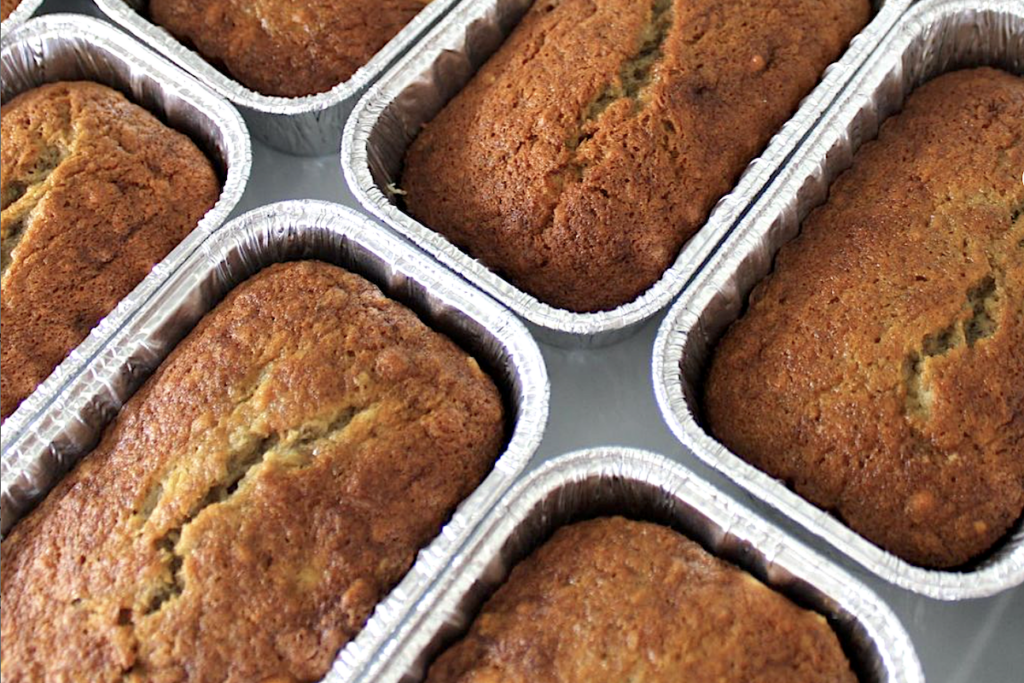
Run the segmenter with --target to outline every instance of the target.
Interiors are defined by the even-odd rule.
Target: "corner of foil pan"
[[[95,0],[97,6],[110,20],[123,27],[148,47],[157,51],[201,81],[220,95],[255,115],[249,119],[255,135],[269,144],[286,152],[303,155],[316,155],[335,151],[342,123],[357,96],[422,35],[461,0],[432,0],[390,40],[349,78],[325,92],[299,97],[288,97],[267,95],[254,91],[215,67],[195,51],[187,47],[161,26],[153,23],[136,8],[139,3],[128,0]],[[325,126],[333,128],[336,122],[338,130],[333,133],[320,129]]]
[[[36,13],[45,0],[22,0],[19,4],[11,13],[7,18],[0,23],[0,32],[5,36],[11,31],[26,21]]]
[[[42,420],[45,413],[61,413],[69,409],[74,397],[59,398],[71,379],[81,373],[117,331],[205,238],[221,226],[241,198],[249,178],[253,159],[250,139],[244,123],[235,108],[187,74],[151,51],[136,44],[128,37],[108,24],[88,16],[72,14],[52,14],[33,19],[3,35],[1,50],[5,53],[23,42],[38,43],[31,48],[34,68],[41,68],[45,61],[43,42],[50,38],[73,41],[96,46],[123,61],[132,70],[125,78],[126,88],[137,81],[139,71],[147,73],[163,88],[173,91],[180,99],[201,110],[213,121],[220,136],[215,145],[226,167],[224,181],[217,202],[200,220],[194,230],[153,268],[151,272],[129,293],[51,373],[3,423],[0,450],[5,461],[11,451],[22,446],[26,439],[32,441],[58,428],[56,419]],[[35,434],[27,433],[30,428],[41,431]]]
[[[517,481],[486,515],[460,551],[393,638],[380,652],[362,682],[394,683],[411,679],[407,672],[420,668],[416,664],[440,629],[454,625],[465,627],[462,616],[456,617],[456,603],[471,592],[477,579],[489,573],[490,562],[499,555],[503,546],[543,500],[567,485],[579,484],[597,476],[637,481],[661,490],[703,514],[711,512],[729,519],[712,519],[722,535],[732,536],[759,549],[769,567],[780,566],[788,573],[798,568],[798,579],[807,582],[831,600],[840,602],[842,610],[852,615],[876,649],[885,677],[872,683],[924,683],[924,674],[911,640],[892,610],[869,588],[837,565],[774,525],[753,515],[751,511],[692,473],[687,467],[653,452],[618,446],[606,446],[569,452],[546,462]]]
[[[332,221],[341,215],[358,227],[358,239],[380,253],[388,254],[388,260],[396,270],[424,284],[432,296],[457,306],[496,336],[506,341],[513,364],[521,374],[522,393],[518,398],[519,409],[508,445],[485,480],[460,504],[437,538],[419,552],[410,573],[378,604],[361,633],[341,650],[323,683],[339,683],[359,680],[372,658],[386,645],[425,592],[435,581],[479,521],[524,470],[540,443],[548,419],[550,398],[550,383],[540,350],[521,321],[491,298],[476,290],[445,267],[389,232],[383,232],[362,213],[327,202],[285,202],[276,207],[298,211],[307,216],[321,212],[315,220]]]
[[[657,335],[651,366],[656,398],[663,417],[675,437],[698,458],[760,500],[784,514],[879,577],[901,588],[935,599],[948,601],[988,597],[1024,583],[1024,516],[977,569],[962,571],[931,570],[912,565],[875,545],[826,512],[803,499],[780,482],[737,457],[704,430],[690,406],[698,397],[685,395],[683,376],[694,363],[706,364],[706,359],[687,358],[686,349],[690,343],[700,344],[721,331],[704,329],[701,313],[717,296],[727,301],[726,306],[739,306],[743,296],[727,278],[743,260],[761,249],[760,239],[774,216],[787,209],[786,197],[798,193],[803,176],[810,173],[823,178],[827,153],[838,145],[852,157],[853,150],[837,122],[841,116],[857,122],[859,114],[874,107],[874,94],[885,87],[886,77],[905,68],[900,60],[908,46],[942,19],[963,11],[970,13],[971,36],[980,31],[975,21],[979,12],[1024,17],[1024,6],[1016,6],[997,0],[923,0],[907,11],[830,110],[827,119],[763,195],[667,315]],[[854,125],[854,135],[864,135],[860,125]],[[754,257],[771,259],[771,254],[758,254]]]
[[[654,284],[637,299],[605,312],[577,313],[552,307],[508,282],[437,233],[394,206],[375,183],[370,168],[369,137],[388,106],[443,55],[469,43],[468,30],[478,22],[500,23],[497,0],[465,4],[446,16],[372,86],[356,104],[343,132],[340,158],[343,175],[358,202],[390,228],[421,247],[521,316],[540,341],[569,348],[606,346],[627,337],[676,298],[724,240],[734,226],[817,121],[836,96],[910,4],[912,0],[873,0],[880,6],[867,27],[856,36],[840,59],[827,68],[817,86],[804,98],[797,111],[770,140],[764,151],[749,164],[732,190],[717,202],[705,224],[688,240],[673,263]]]

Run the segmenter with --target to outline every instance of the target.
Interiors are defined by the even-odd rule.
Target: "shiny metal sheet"
[[[316,155],[337,152],[344,122],[360,96],[373,81],[460,0],[433,0],[375,55],[346,81],[323,93],[293,98],[264,95],[247,88],[212,65],[196,52],[181,43],[162,27],[151,23],[144,13],[145,0],[95,0],[98,7],[115,22],[125,28],[150,47],[191,73],[219,94],[234,103],[243,113],[254,137],[286,152],[303,155]]]
[[[5,466],[9,452],[30,426],[45,440],[64,415],[95,411],[97,407],[83,404],[82,399],[61,390],[102,349],[107,340],[208,235],[219,227],[238,202],[249,179],[252,157],[249,137],[241,118],[233,107],[194,79],[106,23],[79,15],[56,14],[34,19],[2,36],[2,102],[28,90],[51,81],[80,79],[98,81],[119,90],[172,127],[185,133],[212,159],[222,185],[219,201],[199,222],[194,230],[125,298],[19,407],[2,425],[2,450]]]
[[[704,226],[686,244],[671,267],[650,289],[634,301],[605,312],[578,313],[552,307],[511,284],[449,242],[445,237],[414,219],[395,204],[392,188],[399,178],[405,152],[423,124],[431,120],[499,47],[531,5],[533,0],[480,0],[460,4],[368,91],[356,106],[345,130],[340,165],[357,200],[387,225],[420,246],[520,315],[540,340],[562,346],[579,347],[606,345],[627,336],[675,298],[808,132],[909,4],[911,0],[876,0],[874,20],[855,38],[842,58],[827,69],[821,83],[805,98],[796,114],[778,131],[762,154],[748,166],[733,191],[720,200]]]
[[[666,524],[701,543],[709,552],[746,570],[773,589],[824,615],[837,633],[861,683],[923,683],[924,676],[909,637],[892,612],[869,588],[777,527],[763,521],[698,478],[685,467],[653,453],[615,446],[574,452],[548,462],[522,479],[500,500],[397,635],[377,657],[365,682],[388,683],[416,683],[423,680],[427,665],[466,630],[483,602],[507,577],[513,566],[549,537],[555,528],[585,518],[614,514]]]
[[[39,8],[43,4],[43,0],[22,0],[19,4],[11,13],[0,25],[0,32],[4,35],[29,19]]]
[[[976,566],[963,571],[937,571],[914,566],[885,551],[765,473],[731,453],[704,430],[699,418],[698,398],[705,365],[713,346],[742,310],[750,289],[770,272],[776,251],[799,232],[800,223],[810,210],[824,202],[831,181],[852,164],[853,155],[862,143],[876,137],[880,123],[899,109],[912,88],[946,71],[987,63],[1024,75],[1024,3],[995,0],[925,0],[912,8],[889,35],[821,123],[669,313],[656,339],[653,366],[655,390],[664,418],[678,439],[703,460],[754,496],[766,502],[838,548],[878,576],[904,588],[937,599],[952,600],[988,596],[1024,583],[1024,519],[1010,536]]]
[[[4,457],[0,509],[4,533],[83,455],[89,452],[121,406],[166,357],[181,338],[238,283],[272,263],[296,259],[317,258],[335,263],[373,281],[384,293],[410,307],[433,328],[443,332],[476,357],[499,385],[511,417],[509,442],[489,475],[461,505],[433,542],[422,550],[409,573],[377,607],[361,633],[342,650],[325,681],[352,681],[440,573],[480,519],[525,468],[541,440],[548,416],[549,384],[540,350],[520,321],[500,305],[475,290],[453,274],[353,210],[331,203],[307,200],[280,203],[254,210],[231,222],[203,243],[73,382],[68,391],[102,410],[52,418],[61,429],[46,438],[30,438]]]

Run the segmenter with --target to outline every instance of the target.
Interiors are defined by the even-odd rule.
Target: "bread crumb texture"
[[[319,681],[341,648],[360,631],[375,605],[406,574],[416,555],[491,468],[504,442],[503,410],[496,386],[458,347],[360,277],[323,262],[294,262],[269,267],[239,286],[186,337],[122,410],[99,444],[3,541],[1,670],[5,681]]]
[[[746,165],[757,156],[871,16],[869,0],[601,0],[538,0],[497,52],[458,95],[420,133],[407,153],[401,184],[410,214],[522,289],[554,307],[580,312],[610,309],[633,300],[654,284],[675,260],[685,242],[703,225],[716,201],[734,186]]]
[[[171,129],[113,89],[92,82],[59,82],[27,91],[7,102],[0,111],[2,174],[0,179],[2,246],[2,291],[0,295],[2,415],[5,419],[131,290],[191,231],[219,197],[219,182],[211,163],[188,137]]]
[[[732,565],[715,558],[691,540],[661,525],[610,517],[568,525],[513,569],[508,581],[487,601],[465,637],[435,660],[426,683],[532,683],[545,680],[566,683],[675,683],[679,681],[855,683],[856,679],[834,632],[820,615],[801,608]]]
[[[298,97],[324,92],[347,80],[382,48],[428,4],[431,0],[306,0],[299,2],[288,0],[149,0],[149,17],[203,57],[251,90],[270,96]]]
[[[910,95],[902,113],[884,122],[878,138],[859,149],[852,168],[835,180],[827,203],[810,213],[799,237],[779,251],[774,272],[753,291],[748,313],[731,327],[716,351],[706,386],[706,411],[711,429],[733,452],[788,484],[811,502],[830,511],[868,539],[913,564],[941,568],[961,566],[989,549],[1019,520],[1024,509],[1024,217],[1024,79],[989,67],[943,74]]]

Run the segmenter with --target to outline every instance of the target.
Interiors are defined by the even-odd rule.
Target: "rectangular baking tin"
[[[523,317],[540,340],[566,347],[601,346],[626,337],[675,298],[808,132],[909,4],[911,0],[874,0],[876,15],[853,41],[842,58],[827,69],[821,82],[804,100],[796,113],[774,136],[762,154],[749,165],[732,191],[720,200],[704,226],[685,245],[674,263],[651,288],[633,301],[606,312],[578,313],[549,306],[507,281],[399,208],[392,200],[406,150],[424,123],[429,122],[500,46],[532,4],[533,0],[480,0],[461,4],[371,88],[356,106],[346,127],[342,145],[341,162],[345,177],[357,200],[386,224],[446,264]]]
[[[423,680],[427,666],[444,649],[464,633],[487,597],[504,582],[513,566],[565,524],[602,515],[617,515],[663,523],[701,543],[709,552],[753,574],[766,585],[828,618],[862,683],[923,683],[924,677],[910,639],[894,615],[873,592],[842,569],[698,479],[683,466],[653,453],[617,447],[582,450],[551,460],[520,481],[496,505],[396,637],[374,662],[373,679],[376,683],[417,683]]]
[[[109,407],[98,420],[96,415],[66,416],[63,430],[48,442],[32,438],[3,462],[1,509],[4,532],[50,489],[68,467],[95,445],[104,429],[122,405],[197,322],[237,284],[271,263],[297,259],[320,259],[332,262],[370,279],[388,295],[413,309],[427,324],[452,338],[476,357],[501,387],[510,416],[510,440],[489,475],[461,505],[439,535],[421,551],[409,573],[377,607],[362,632],[341,651],[327,680],[350,682],[396,627],[464,541],[470,531],[527,464],[541,439],[547,419],[549,392],[547,373],[539,349],[522,324],[507,310],[357,212],[325,201],[293,201],[262,207],[234,220],[204,243],[76,379],[73,390]]]
[[[189,135],[213,162],[223,187],[216,205],[198,222],[196,228],[150,272],[147,276],[37,388],[3,424],[1,449],[6,463],[7,453],[30,425],[46,439],[67,414],[88,414],[99,408],[83,402],[83,397],[61,391],[65,386],[103,346],[107,340],[204,239],[222,224],[242,195],[250,174],[252,156],[248,134],[238,111],[194,79],[106,23],[80,15],[54,14],[32,20],[3,35],[0,59],[3,103],[21,93],[51,81],[83,79],[103,83],[120,91],[172,127]]]
[[[802,218],[825,200],[831,182],[852,163],[852,157],[861,144],[876,137],[880,123],[897,111],[912,88],[943,72],[970,65],[991,64],[1024,74],[1024,4],[996,0],[946,0],[916,4],[887,38],[820,125],[666,317],[656,341],[653,364],[655,391],[663,416],[676,437],[700,458],[743,488],[823,538],[880,577],[908,590],[937,599],[952,600],[989,596],[1024,582],[1024,524],[977,566],[968,571],[936,571],[913,566],[865,539],[828,513],[806,501],[781,483],[733,454],[706,432],[696,417],[704,367],[716,342],[741,312],[750,290],[771,271],[774,256],[781,246],[797,235]]]
[[[7,19],[2,21],[0,25],[0,31],[4,36],[18,26],[29,19],[39,8],[42,4],[44,0],[21,0],[16,9],[11,12]]]
[[[205,84],[240,108],[256,138],[283,151],[300,155],[318,155],[337,152],[343,124],[358,98],[371,83],[459,0],[432,0],[397,34],[365,64],[346,81],[323,93],[294,98],[264,95],[247,88],[212,65],[195,51],[182,44],[165,29],[151,22],[142,11],[147,0],[95,0],[98,7],[115,22],[125,28],[147,45],[194,75]]]

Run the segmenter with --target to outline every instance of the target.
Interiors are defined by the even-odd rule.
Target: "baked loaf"
[[[715,202],[733,187],[744,168],[762,150],[870,16],[870,0],[599,0],[538,0],[494,56],[422,132],[407,151],[401,184],[410,213],[525,291],[553,306],[579,312],[607,310],[637,298],[663,275],[690,236],[705,222]]]
[[[471,683],[555,681],[562,683],[675,683],[679,681],[840,683],[856,681],[836,636],[822,616],[800,608],[744,572],[708,554],[699,545],[666,527],[614,517],[581,522],[559,529],[553,538],[514,568],[508,580],[484,606],[466,637],[441,655],[428,672],[427,683]]]
[[[991,548],[1021,516],[1024,505],[1024,212],[1024,78],[987,68],[949,73],[921,87],[908,98],[904,112],[883,124],[878,140],[862,146],[851,168],[833,184],[828,202],[805,219],[801,236],[779,251],[775,271],[753,291],[749,310],[728,332],[717,348],[706,386],[706,411],[711,431],[736,454],[788,484],[809,501],[833,513],[870,540],[913,564],[944,568],[959,566]]]
[[[21,1],[22,0],[0,0],[0,19],[6,20],[11,13],[17,8]]]
[[[295,262],[268,268],[236,288],[175,350],[124,408],[98,445],[3,542],[1,670],[5,681],[315,681],[326,673],[339,649],[359,632],[375,605],[409,569],[419,548],[433,538],[456,506],[489,471],[503,443],[502,405],[495,386],[470,357],[366,281],[331,264]]]
[[[0,342],[2,389],[2,418],[6,418],[90,332],[193,228],[219,197],[219,181],[211,163],[189,138],[165,126],[151,114],[108,87],[88,82],[59,82],[19,94],[0,110],[2,137],[2,215],[2,338]]]
[[[250,89],[265,95],[295,97],[324,92],[347,80],[424,8],[431,0],[268,0],[149,0],[149,11],[151,19]]]

